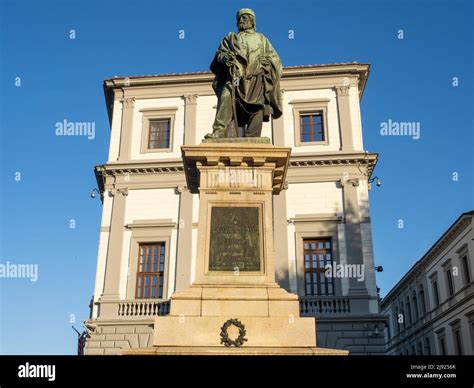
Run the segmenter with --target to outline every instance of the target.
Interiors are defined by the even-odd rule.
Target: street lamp
[[[369,184],[373,183],[374,181],[376,182],[376,186],[379,187],[382,185],[380,178],[377,176],[374,177],[370,179],[369,180]]]
[[[98,189],[96,188],[95,188],[91,191],[90,196],[91,198],[95,198],[98,193],[100,196],[100,193]]]

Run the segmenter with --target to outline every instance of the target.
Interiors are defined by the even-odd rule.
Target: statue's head
[[[256,25],[256,21],[255,12],[252,10],[248,8],[243,8],[238,11],[236,16],[237,22],[237,26],[239,30],[240,31],[244,31],[250,29],[255,29]]]

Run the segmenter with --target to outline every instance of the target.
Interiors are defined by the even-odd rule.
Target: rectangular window
[[[140,244],[139,250],[138,266],[136,288],[136,299],[159,299],[163,298],[164,271],[165,251],[165,243],[161,242],[157,243]]]
[[[326,276],[326,264],[332,264],[332,246],[330,238],[323,238],[321,239],[303,239],[304,251],[305,279],[305,291],[306,295],[334,295],[333,276]]]
[[[319,110],[318,112],[306,113],[300,115],[300,122],[301,134],[300,139],[301,143],[310,142],[323,142],[327,139],[324,138],[324,127],[323,112]]]
[[[418,340],[417,349],[417,354],[419,355],[423,355],[423,345],[421,339],[419,342]]]
[[[466,255],[461,258],[461,263],[462,263],[464,278],[465,284],[466,284],[470,283],[471,279],[470,271],[469,267],[468,258]]]
[[[446,277],[448,288],[448,296],[452,296],[454,293],[454,287],[452,274],[451,269],[448,269],[444,272],[446,273]]]
[[[401,321],[401,329],[405,329],[406,325],[406,321],[404,305],[403,301],[402,301],[400,306]]]
[[[419,296],[421,307],[421,313],[423,316],[426,312],[426,304],[425,300],[424,289],[422,284],[420,284],[419,289]]]
[[[148,149],[158,149],[165,148],[165,149],[170,147],[170,119],[159,119],[155,120],[150,120],[149,122],[148,145]]]
[[[410,298],[411,297],[407,296],[406,308],[407,312],[407,316],[406,320],[407,326],[413,323],[412,318],[411,306],[410,302]]]
[[[445,337],[443,336],[441,337],[439,337],[439,342],[440,352],[441,354],[439,355],[446,355],[446,346]]]
[[[395,322],[394,329],[395,334],[398,334],[400,331],[399,315],[398,307],[396,307],[395,310],[395,318],[394,316]]]
[[[431,355],[431,347],[429,338],[426,338],[425,341],[425,354],[427,355]]]
[[[438,285],[436,280],[435,279],[432,283],[433,295],[435,307],[436,307],[439,305],[440,301],[439,296]]]
[[[456,355],[463,355],[463,349],[461,333],[461,329],[462,328],[458,327],[457,328],[453,330],[453,337]]]
[[[416,320],[419,318],[418,307],[418,302],[416,292],[416,290],[413,290],[412,296],[412,300],[414,315],[414,320]]]

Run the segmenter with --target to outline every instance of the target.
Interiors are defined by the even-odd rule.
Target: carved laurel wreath
[[[234,346],[238,347],[242,346],[245,341],[248,341],[245,337],[246,333],[245,325],[241,323],[238,319],[230,319],[225,322],[221,328],[221,332],[220,334],[221,340],[221,344],[223,344],[227,347]],[[236,326],[239,330],[239,336],[234,340],[230,339],[228,333],[228,328],[232,325]]]

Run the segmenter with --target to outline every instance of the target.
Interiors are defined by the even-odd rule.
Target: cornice
[[[196,72],[194,73],[181,73],[143,76],[117,77],[106,79],[103,84],[106,98],[107,105],[113,104],[114,90],[124,90],[128,88],[147,87],[162,87],[188,85],[192,84],[197,85],[212,84],[215,75],[210,72]],[[359,96],[361,100],[370,70],[370,65],[363,63],[344,63],[342,64],[314,65],[287,67],[283,68],[282,75],[282,81],[293,79],[302,79],[328,77],[334,76],[343,77],[356,77],[358,82]],[[186,99],[187,95],[182,97]],[[191,97],[191,102],[194,97]]]
[[[184,167],[182,158],[163,161],[158,160],[150,161],[138,161],[119,163],[111,163],[95,166],[95,172],[100,191],[103,191],[104,181],[107,176],[117,176],[135,174],[139,175],[154,174],[184,174]],[[318,167],[349,166],[363,167],[367,168],[367,178],[371,175],[378,159],[378,154],[374,153],[364,153],[347,153],[343,154],[331,153],[291,155],[289,163],[289,168],[293,169],[297,168]]]
[[[367,176],[369,179],[378,161],[378,153],[351,153],[345,154],[329,153],[331,154],[305,155],[292,155],[289,164],[290,168],[324,166],[356,166],[358,167],[363,166],[367,168]]]

